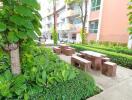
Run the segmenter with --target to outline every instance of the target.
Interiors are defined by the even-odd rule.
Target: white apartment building
[[[80,10],[78,6],[74,5],[75,6],[71,5],[71,6],[65,4],[64,1],[65,0],[61,0],[56,3],[57,7],[57,11],[56,9],[57,15],[57,28],[59,41],[66,42],[80,42],[81,40],[80,35],[81,21],[79,17],[80,15]],[[43,19],[43,23],[45,23],[44,30],[43,32],[45,36],[49,39],[52,39],[51,30],[52,27],[54,23],[53,22],[53,8],[52,4],[49,4],[48,9],[47,7],[47,12],[48,12],[44,18]]]

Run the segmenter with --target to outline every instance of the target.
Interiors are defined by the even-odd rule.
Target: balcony
[[[76,9],[77,10],[71,10],[71,9],[66,12],[66,17],[72,17],[79,16],[80,15],[80,11]]]
[[[81,27],[80,25],[76,25],[68,23],[66,24],[64,24],[60,26],[56,29],[58,29],[58,31],[62,32],[60,31],[64,31],[70,33],[80,33]]]
[[[58,30],[61,31],[69,31],[73,29],[74,25],[69,23],[65,24],[61,25],[63,26],[58,27]]]

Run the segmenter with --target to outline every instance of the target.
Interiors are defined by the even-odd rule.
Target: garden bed
[[[76,100],[85,99],[94,95],[102,91],[96,86],[95,82],[91,76],[81,71],[66,63],[59,59],[59,57],[51,52],[51,50],[44,47],[39,47],[33,46],[30,44],[26,44],[22,46],[20,50],[21,54],[21,64],[22,72],[21,74],[17,76],[13,76],[10,69],[9,56],[10,55],[6,54],[1,50],[0,51],[0,83],[0,99],[15,99],[19,100],[21,99],[28,100],[32,100],[32,99],[36,100],[40,99],[45,100],[72,100]]]

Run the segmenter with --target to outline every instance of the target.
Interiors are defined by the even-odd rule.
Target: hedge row
[[[90,50],[105,54],[110,58],[112,59],[110,60],[122,66],[132,69],[132,56],[131,56],[124,54],[112,52],[104,50],[93,48],[85,46],[84,46],[77,44],[71,44],[72,47],[76,48],[77,51]]]
[[[125,48],[125,47],[116,46],[112,46],[108,47],[110,46],[105,46],[93,44],[92,45],[90,44],[86,45],[85,46],[93,48],[105,50],[113,52],[121,53],[129,55],[132,55],[132,50],[130,49]]]
[[[115,42],[103,41],[97,41],[99,42],[95,41],[90,41],[89,43],[88,41],[88,45],[90,43],[91,44],[95,44],[107,46],[115,46],[113,47],[117,46],[120,47],[118,46],[123,47],[127,47],[127,43],[123,43]]]

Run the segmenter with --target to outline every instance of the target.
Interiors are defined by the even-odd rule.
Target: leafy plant
[[[0,15],[0,48],[1,48],[6,52],[10,52],[11,60],[11,67],[13,75],[14,74],[20,74],[21,72],[19,57],[19,47],[23,41],[29,40],[33,40],[33,39],[37,38],[37,34],[40,35],[41,33],[39,28],[41,28],[41,24],[40,23],[41,17],[38,11],[40,8],[39,3],[38,5],[37,0],[1,0],[2,4],[3,4],[1,8]],[[18,59],[19,60],[16,60],[14,59]],[[13,62],[14,60],[16,62]],[[12,64],[13,63],[15,63],[16,64]]]
[[[51,31],[53,40],[55,45],[57,45],[58,39],[58,34],[54,29],[52,26]]]
[[[21,49],[20,47],[21,53],[20,51],[21,55],[22,74],[15,76],[13,76],[10,70],[9,59],[8,55],[7,55],[1,51],[0,54],[0,86],[1,84],[0,91],[0,99],[24,99],[28,98],[28,99],[33,97],[36,95],[44,94],[45,90],[46,87],[47,91],[48,92],[49,92],[48,89],[49,88],[54,85],[65,82],[65,81],[72,80],[78,75],[79,71],[77,70],[72,66],[60,60],[57,55],[53,54],[51,50],[44,47],[38,47],[34,45],[30,45],[33,44],[28,42],[26,43],[21,45]],[[32,50],[31,50],[28,48],[32,48]]]
[[[81,29],[80,34],[82,42],[82,44],[86,44],[87,42],[87,34],[85,30],[84,33]]]

